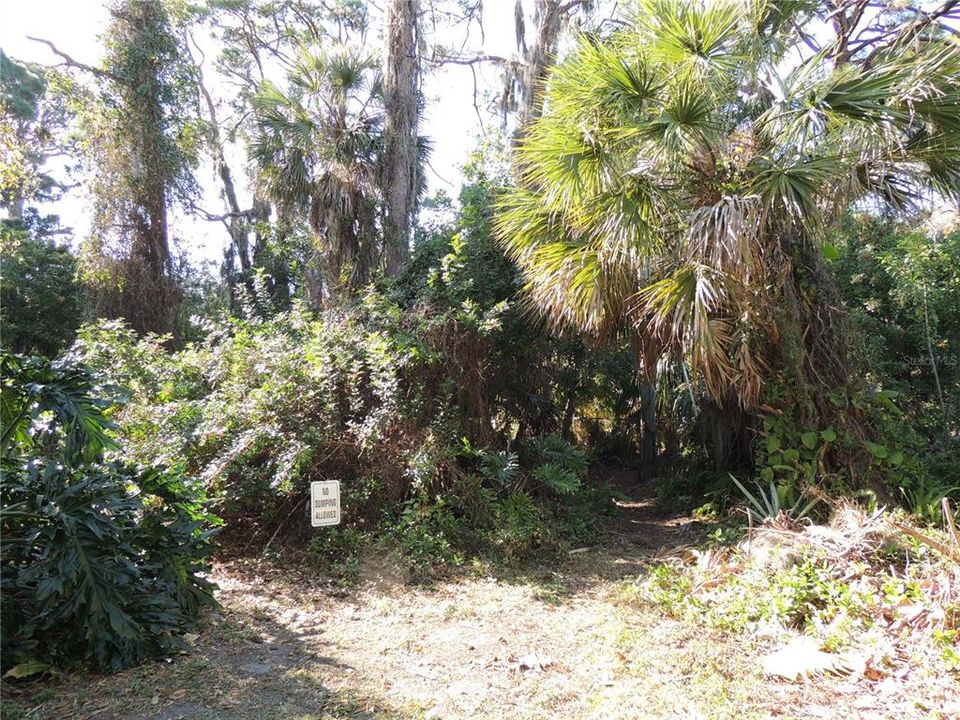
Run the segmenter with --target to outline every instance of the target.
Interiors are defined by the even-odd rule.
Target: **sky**
[[[59,60],[47,46],[28,40],[27,35],[49,40],[80,62],[96,66],[103,54],[99,37],[109,21],[104,0],[0,0],[0,46],[12,58],[46,64],[55,64]],[[421,132],[433,141],[433,149],[428,170],[429,191],[443,190],[456,198],[460,182],[460,168],[467,156],[483,140],[484,128],[496,131],[496,119],[485,117],[482,126],[473,105],[473,76],[468,66],[447,65],[427,73],[423,87],[427,100]],[[175,245],[194,262],[219,265],[229,238],[222,224],[187,216],[181,212],[174,213],[172,225]],[[513,17],[515,0],[484,0],[483,39],[475,27],[467,43],[470,53],[484,53],[511,58],[516,52]],[[91,201],[82,187],[72,191],[60,202],[45,207],[43,211],[59,214],[64,225],[74,228],[74,243],[82,241],[89,231]],[[206,161],[195,173],[203,194],[198,206],[213,214],[225,212],[212,164]],[[474,66],[480,93],[495,91],[501,81],[498,69],[488,64],[478,64]],[[241,148],[232,163],[237,181],[243,181]],[[462,30],[458,35],[440,39],[446,44],[459,46],[463,39]],[[215,85],[216,76],[211,67],[204,67],[205,77]],[[215,55],[215,46],[207,39],[206,55]],[[527,29],[529,34],[535,23],[528,20]],[[204,46],[204,37],[198,33],[198,39]],[[372,31],[372,42],[377,42]]]
[[[100,0],[0,0],[0,46],[13,59],[55,65],[59,60],[47,46],[28,40],[28,36],[45,38],[83,64],[97,65],[103,53],[99,37],[108,23],[106,4]],[[448,65],[427,74],[424,85],[427,102],[421,132],[432,140],[434,149],[430,161],[428,180],[430,191],[444,190],[455,198],[460,185],[460,168],[468,153],[477,147],[485,134],[473,105],[473,77],[469,67]],[[219,264],[229,236],[222,224],[196,219],[177,212],[174,216],[174,236],[180,248],[192,261]],[[508,57],[515,53],[513,13],[514,0],[484,0],[484,42],[475,29],[470,38],[470,50]],[[59,214],[64,225],[74,228],[74,242],[80,242],[89,231],[91,201],[83,189],[78,187],[62,200],[45,207],[44,211]],[[208,161],[197,170],[197,178],[203,194],[199,206],[215,215],[224,211],[212,165]],[[499,83],[499,72],[494,66],[475,65],[480,93],[495,89]],[[233,173],[241,176],[239,158]],[[485,119],[485,129],[493,129],[493,124]],[[206,76],[212,75],[211,69],[205,68]]]

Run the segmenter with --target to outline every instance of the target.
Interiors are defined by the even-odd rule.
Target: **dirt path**
[[[635,500],[621,503],[602,546],[573,553],[565,564],[514,577],[470,576],[424,588],[392,583],[389,564],[369,564],[383,571],[349,594],[332,592],[307,569],[298,573],[251,561],[220,565],[216,570],[223,612],[205,622],[188,655],[105,678],[73,678],[63,686],[22,699],[23,717],[158,720],[317,720],[321,718],[604,718],[871,718],[933,717],[926,713],[863,703],[863,687],[841,681],[813,684],[773,683],[760,677],[756,657],[765,649],[744,638],[730,637],[666,618],[654,609],[639,609],[626,598],[629,583],[653,557],[692,542],[697,532],[690,518],[656,516],[653,498],[641,490]]]

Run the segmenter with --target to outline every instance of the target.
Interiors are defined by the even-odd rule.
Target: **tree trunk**
[[[202,67],[194,62],[197,79],[197,89],[205,104],[207,109],[211,138],[211,149],[217,174],[220,179],[223,198],[230,216],[227,220],[227,228],[236,252],[236,256],[243,276],[247,281],[251,267],[251,260],[248,239],[248,225],[240,207],[231,170],[226,160],[220,130],[220,125],[214,101],[205,85]],[[189,48],[189,37],[184,33],[184,46]]]
[[[574,418],[576,406],[576,394],[577,388],[574,386],[569,389],[566,398],[561,430],[562,436],[565,441],[571,442],[572,438],[572,426]]]
[[[123,291],[128,298],[127,319],[138,332],[168,333],[174,331],[180,297],[171,274],[171,258],[168,231],[167,195],[171,178],[163,171],[165,159],[163,102],[158,71],[151,63],[140,63],[124,92],[137,119],[131,135],[131,156],[141,162],[134,175],[136,189],[130,213],[131,225],[134,229],[131,246],[131,276]],[[152,9],[131,5],[134,15],[128,19],[135,32],[147,34],[160,22]]]
[[[418,180],[418,140],[420,59],[419,54],[419,0],[391,0],[387,10],[386,29],[386,58],[384,78],[385,127],[386,145],[383,179],[383,188],[386,201],[384,228],[386,271],[389,276],[395,275],[405,262],[409,254],[412,221],[417,197]]]
[[[173,110],[168,97],[168,71],[179,61],[165,6],[161,4],[124,0],[110,6],[111,22],[107,32],[105,69],[92,71],[109,85],[104,100],[105,132],[109,132],[110,152],[94,159],[100,173],[113,178],[95,199],[95,215],[99,215],[96,234],[116,234],[121,244],[116,257],[108,258],[115,276],[97,292],[95,312],[111,317],[123,316],[137,333],[176,333],[182,295],[175,276],[169,242],[168,204],[171,187],[188,171],[180,162],[166,113]]]
[[[527,56],[521,77],[521,95],[522,103],[519,109],[517,126],[515,137],[519,139],[529,124],[539,118],[542,112],[543,105],[542,86],[545,81],[550,66],[554,59],[566,12],[557,0],[537,0],[537,15],[539,19],[535,41]]]
[[[705,449],[715,469],[719,471],[726,471],[750,466],[753,462],[750,431],[750,416],[741,409],[736,399],[731,397],[721,404],[707,398],[703,401],[700,419]]]
[[[9,220],[13,222],[18,222],[22,220],[25,203],[24,193],[22,185],[18,184],[13,190],[12,195],[9,202],[2,205],[7,209],[9,216]]]
[[[657,425],[656,402],[656,371],[649,375],[645,374],[641,379],[639,389],[640,389],[641,411],[640,417],[641,425],[640,452],[640,480],[646,480],[656,477],[657,471]]]
[[[518,43],[521,47],[525,62],[520,73],[520,105],[518,109],[517,125],[514,134],[514,147],[518,144],[529,126],[541,116],[543,108],[543,88],[551,66],[555,63],[557,50],[565,23],[570,14],[587,1],[536,0],[536,9],[537,31],[532,47],[528,48],[524,38],[519,36],[525,28],[521,15],[517,22]]]

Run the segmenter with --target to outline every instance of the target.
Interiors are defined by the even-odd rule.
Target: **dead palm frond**
[[[642,337],[637,345],[684,360],[716,399],[735,397],[747,408],[756,404],[781,332],[784,288],[795,282],[795,258],[805,263],[841,210],[866,197],[905,210],[932,191],[960,197],[960,52],[939,40],[877,53],[869,65],[837,64],[827,51],[792,66],[782,60],[804,40],[797,32],[815,9],[816,3],[676,2],[641,0],[627,25],[607,38],[582,37],[574,53],[553,71],[546,90],[546,112],[529,130],[516,158],[524,181],[501,199],[496,228],[500,241],[524,271],[531,301],[554,322],[601,335],[621,332]]]

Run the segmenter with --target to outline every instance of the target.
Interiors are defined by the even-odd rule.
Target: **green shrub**
[[[202,493],[178,474],[158,467],[137,467],[112,458],[118,448],[108,433],[112,427],[102,411],[106,405],[90,375],[76,366],[5,354],[0,358],[0,375],[3,379],[0,541],[2,548],[3,644],[4,667],[16,665],[38,671],[48,667],[88,663],[100,669],[115,670],[171,651],[179,645],[177,636],[188,629],[201,607],[213,603],[212,586],[204,577],[213,519],[204,509]]]
[[[365,539],[364,534],[355,527],[336,527],[325,528],[323,532],[313,537],[308,544],[308,551],[320,561],[321,566],[339,576],[344,583],[349,583],[357,578],[360,568],[360,558]]]
[[[415,573],[422,575],[441,565],[454,566],[461,565],[465,557],[457,548],[461,527],[461,521],[448,506],[444,498],[440,498],[430,501],[422,496],[408,500],[404,505],[399,518],[388,531],[388,537],[395,542]]]
[[[429,494],[423,486],[406,504],[398,520],[391,522],[387,538],[393,541],[416,573],[427,574],[444,565],[460,565],[467,556],[484,556],[494,561],[517,564],[562,551],[572,542],[588,542],[594,539],[597,521],[611,506],[609,488],[591,486],[587,481],[588,453],[554,436],[532,438],[520,452],[476,448],[466,439],[442,461],[449,482]],[[549,473],[556,473],[563,481],[551,486]]]
[[[510,563],[527,559],[537,550],[549,545],[553,529],[543,516],[542,511],[535,503],[532,497],[524,492],[518,491],[507,497],[495,505],[495,522],[490,537],[493,546],[501,557]]]
[[[533,472],[534,478],[552,491],[562,496],[571,496],[583,489],[583,484],[589,465],[587,454],[581,449],[567,442],[555,434],[534,439],[532,448],[537,457],[537,464]]]
[[[3,346],[6,350],[21,353],[36,353],[51,357],[55,356],[73,340],[81,319],[81,288],[75,278],[77,262],[68,247],[59,245],[47,237],[30,237],[31,233],[13,229],[5,223],[0,223],[0,319],[3,327]]]
[[[411,457],[430,432],[430,423],[421,419],[439,406],[443,399],[418,396],[419,403],[403,403],[405,371],[415,360],[413,351],[399,340],[361,321],[362,313],[334,313],[317,320],[298,308],[270,319],[223,319],[202,343],[191,345],[173,355],[159,351],[160,338],[137,339],[131,331],[113,322],[83,328],[74,352],[99,371],[105,383],[128,387],[132,401],[115,412],[131,456],[141,462],[178,463],[186,470],[203,478],[218,493],[224,517],[260,516],[269,519],[295,496],[304,494],[312,480],[335,478],[342,482],[348,520],[378,520],[384,503],[401,500],[407,487],[406,471]],[[360,493],[366,478],[378,477],[378,492]],[[416,431],[405,436],[401,431],[405,426]]]

